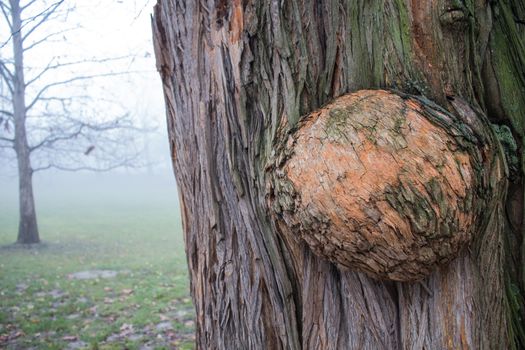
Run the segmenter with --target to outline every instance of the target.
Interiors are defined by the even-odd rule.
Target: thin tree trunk
[[[13,28],[13,42],[14,64],[15,66],[13,84],[13,98],[15,135],[14,146],[17,157],[19,182],[19,228],[17,242],[25,244],[40,243],[33,192],[32,176],[33,174],[30,157],[30,149],[28,143],[26,129],[26,113],[23,45],[21,31],[22,22],[20,16],[21,12],[19,0],[10,0]]]
[[[27,160],[24,160],[19,157],[18,165],[19,177],[19,205],[20,215],[18,233],[17,243],[26,244],[40,243],[36,214],[33,192],[32,179],[32,171],[30,167],[28,167]]]
[[[525,115],[525,80],[522,68],[523,32],[518,32],[512,14],[519,2],[465,1],[463,5],[443,1],[389,0],[322,1],[189,1],[159,0],[153,21],[157,66],[163,79],[171,149],[180,196],[192,292],[197,313],[197,347],[204,349],[502,349],[520,347],[523,284],[520,249],[522,245],[523,188],[519,162]],[[306,181],[304,187],[290,175],[295,152],[320,140],[324,148],[327,140],[315,133],[301,149],[299,140],[325,104],[351,91],[387,88],[416,107],[434,124],[459,139],[474,143],[469,162],[477,165],[471,174],[477,199],[472,202],[472,236],[441,261],[432,260],[431,269],[415,271],[413,278],[403,278],[387,260],[384,267],[352,255],[358,247],[338,239],[337,220],[309,214],[321,195],[308,193],[322,187]],[[417,226],[410,208],[410,194],[397,187],[395,205],[408,210],[400,225]],[[327,173],[335,160],[313,152],[306,155],[304,172],[326,162]],[[345,214],[346,196],[338,205],[328,206],[328,211]],[[470,211],[447,202],[453,212]],[[460,234],[459,223],[451,226],[452,236]],[[507,195],[508,180],[518,195]],[[300,207],[311,194],[313,206]],[[379,245],[367,248],[374,257]],[[491,126],[489,121],[510,126]],[[426,209],[426,216],[432,218],[432,210]]]

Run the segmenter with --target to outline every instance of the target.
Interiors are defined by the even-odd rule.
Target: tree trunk
[[[20,214],[18,234],[17,243],[26,244],[32,244],[40,242],[34,201],[32,181],[32,171],[30,167],[28,167],[27,160],[19,157],[18,163],[19,179],[19,208]]]
[[[13,35],[14,70],[13,89],[13,107],[15,133],[14,146],[17,157],[19,182],[19,228],[17,242],[25,244],[40,243],[34,200],[32,180],[33,171],[31,166],[30,151],[27,138],[26,125],[25,83],[24,74],[23,39],[21,34],[22,24],[20,16],[21,12],[19,0],[10,1],[12,19]]]
[[[524,286],[523,199],[525,108],[525,30],[516,24],[525,17],[525,6],[518,0],[456,2],[419,0],[277,1],[188,1],[158,0],[153,23],[157,65],[163,81],[173,162],[179,188],[192,292],[197,314],[197,347],[204,349],[514,349],[525,346],[523,295]]]

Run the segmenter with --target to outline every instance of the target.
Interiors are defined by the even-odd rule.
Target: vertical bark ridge
[[[502,143],[511,143],[516,146],[517,150],[505,147],[506,156],[510,165],[515,157],[517,163],[521,163],[520,174],[511,175],[511,181],[509,195],[506,201],[506,216],[509,220],[505,237],[505,244],[507,253],[505,273],[506,305],[510,311],[509,318],[509,330],[511,338],[515,340],[511,345],[514,350],[525,346],[525,228],[523,224],[525,220],[525,194],[523,183],[525,176],[525,72],[523,68],[525,64],[525,27],[523,19],[525,15],[525,5],[519,0],[504,0],[491,4],[490,10],[493,15],[492,30],[488,38],[488,49],[486,53],[482,71],[483,79],[486,86],[484,98],[489,118],[496,123],[510,126],[513,137],[504,136]]]
[[[240,75],[239,64],[241,49],[238,36],[242,29],[242,12],[234,11],[234,21],[217,18],[214,1],[195,3],[163,3],[156,7],[154,26],[159,70],[163,77],[175,171],[185,211],[185,236],[189,267],[193,274],[191,287],[197,313],[197,345],[202,348],[238,349],[243,348],[299,348],[291,286],[276,237],[266,235],[254,209],[252,198],[256,198],[249,182],[251,178],[245,150],[247,146],[246,120],[240,120]],[[168,46],[172,52],[166,56]]]
[[[302,291],[303,295],[303,349],[401,349],[398,337],[396,303],[385,284],[371,279],[363,274],[350,271],[341,271],[332,264],[325,261],[312,254],[308,248],[304,246],[304,270]]]

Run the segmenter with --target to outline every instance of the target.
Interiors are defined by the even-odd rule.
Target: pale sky
[[[41,82],[34,84],[35,91],[44,83],[68,78],[72,76],[97,74],[111,72],[141,72],[129,75],[115,76],[108,79],[98,78],[89,82],[90,91],[96,98],[102,88],[107,97],[115,99],[140,113],[147,112],[158,122],[163,122],[164,117],[162,92],[159,76],[156,71],[153,50],[150,18],[155,0],[66,0],[61,8],[75,7],[64,19],[50,21],[32,33],[30,39],[37,40],[47,34],[73,28],[80,27],[62,34],[54,41],[45,43],[25,53],[26,81],[31,80],[31,67],[37,73],[53,59],[61,63],[83,60],[114,58],[124,56],[131,56],[125,59],[111,62],[77,65],[70,68],[55,70],[45,75]],[[40,0],[25,11],[26,18],[31,15],[30,9],[38,13],[54,1]],[[0,41],[5,42],[9,37],[4,25],[0,24]],[[0,50],[3,57],[11,57],[11,42]],[[30,28],[31,22],[24,29]],[[62,93],[56,88],[57,94]],[[29,1],[22,1],[22,5]]]
[[[125,55],[131,55],[135,57],[104,65],[104,66],[118,72],[127,71],[140,71],[141,73],[107,79],[111,83],[106,90],[113,92],[121,101],[127,101],[129,108],[135,104],[138,113],[144,110],[160,123],[164,123],[164,109],[160,79],[155,67],[155,62],[153,50],[150,18],[155,0],[69,0],[76,4],[76,10],[71,14],[70,23],[80,23],[84,28],[71,35],[69,49],[73,52],[78,52],[78,56],[117,57]]]
[[[75,7],[64,19],[51,20],[32,34],[26,46],[50,33],[66,31],[58,36],[56,40],[42,44],[25,53],[26,83],[51,62],[58,63],[87,60],[97,60],[127,56],[122,60],[91,63],[87,63],[50,71],[27,90],[26,101],[31,99],[41,87],[51,82],[64,80],[77,76],[102,74],[112,72],[120,73],[129,72],[133,73],[90,80],[64,87],[53,88],[48,95],[59,96],[81,94],[92,96],[92,104],[83,109],[92,109],[91,115],[101,119],[108,118],[127,110],[136,121],[138,126],[157,127],[158,132],[154,135],[144,136],[149,138],[150,153],[168,157],[163,94],[160,79],[155,67],[150,18],[156,0],[66,0],[61,8]],[[39,0],[26,11],[25,17],[31,16],[30,8],[36,14],[55,2],[54,0]],[[0,39],[2,43],[9,39],[8,30],[0,17]],[[11,42],[0,48],[0,56],[5,57],[12,57]],[[113,102],[109,105],[101,102],[106,99]],[[31,0],[21,0],[22,6]],[[25,30],[32,26],[29,22]]]

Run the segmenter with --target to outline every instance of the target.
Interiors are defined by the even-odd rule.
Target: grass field
[[[16,240],[17,215],[16,186],[2,185],[0,195],[0,348],[15,349],[191,349],[193,344],[194,318],[189,292],[189,287],[175,184],[171,178],[150,178],[122,175],[115,177],[92,175],[70,180],[48,178],[36,183],[36,193],[40,232],[43,244],[29,248],[11,244]]]

